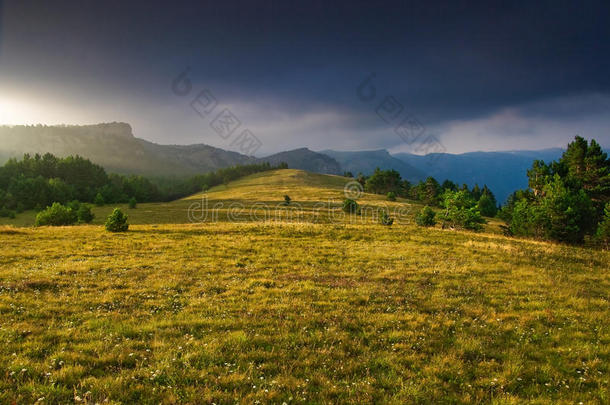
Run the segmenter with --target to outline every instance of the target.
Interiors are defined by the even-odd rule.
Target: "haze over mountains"
[[[25,153],[51,153],[58,156],[81,155],[103,166],[110,172],[151,176],[182,176],[208,172],[220,168],[266,161],[276,165],[284,161],[291,168],[330,174],[340,174],[346,171],[368,175],[377,168],[398,170],[402,177],[414,183],[431,175],[441,182],[447,178],[459,184],[465,183],[470,186],[487,184],[502,204],[514,190],[527,187],[527,170],[536,158],[548,162],[561,156],[563,150],[558,148],[533,151],[477,152],[459,154],[437,154],[422,156],[404,153],[392,155],[386,150],[358,151],[351,152],[330,150],[315,152],[305,148],[288,151],[261,158],[257,158],[203,144],[185,145],[159,145],[134,136],[130,125],[125,123],[106,123],[97,125],[75,126],[0,126],[0,164],[10,157],[20,157]]]

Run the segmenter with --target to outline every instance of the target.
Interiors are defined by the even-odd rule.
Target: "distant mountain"
[[[109,172],[158,176],[165,175],[187,175],[206,172],[225,167],[256,162],[255,158],[201,144],[183,146],[177,145],[159,145],[133,136],[130,124],[122,123],[107,123],[103,124],[78,126],[0,126],[0,158],[20,157],[25,153],[44,153],[49,152],[60,157],[77,154],[105,167]]]
[[[24,153],[51,153],[60,157],[79,154],[104,167],[110,172],[125,174],[137,174],[151,176],[182,176],[203,173],[230,166],[256,163],[265,161],[275,165],[284,162],[291,168],[329,174],[342,174],[342,169],[339,163],[331,157],[304,148],[280,153],[260,159],[202,144],[184,145],[160,145],[135,137],[129,124],[116,122],[92,125],[76,126],[48,126],[44,125],[26,126],[0,126],[0,165],[11,157],[21,158]]]
[[[361,151],[353,152],[325,150],[320,152],[333,158],[340,163],[344,171],[350,171],[355,176],[360,172],[366,175],[370,175],[378,167],[385,170],[389,169],[393,169],[399,172],[402,177],[412,182],[424,179],[426,176],[425,172],[402,160],[394,157],[386,150]]]
[[[499,203],[504,203],[510,194],[517,189],[527,188],[528,182],[526,171],[532,166],[533,161],[537,159],[547,162],[558,159],[563,154],[563,149],[555,148],[535,151],[478,152],[473,152],[461,154],[434,154],[423,156],[401,153],[393,156],[423,171],[441,181],[448,179],[461,185],[465,183],[472,187],[475,183],[482,187],[485,183],[494,193]]]
[[[330,174],[342,174],[342,166],[334,159],[325,154],[312,151],[306,148],[302,148],[294,150],[282,152],[260,159],[261,161],[265,161],[275,165],[284,162],[288,164],[289,168],[304,170],[311,172]]]
[[[316,152],[303,148],[279,153],[260,159],[202,144],[188,145],[160,145],[135,137],[129,124],[123,123],[105,123],[96,125],[74,126],[0,126],[0,165],[10,157],[20,157],[25,153],[51,153],[57,156],[80,155],[104,167],[110,172],[151,176],[182,176],[203,173],[230,166],[255,163],[264,161],[276,165],[284,161],[291,168],[326,174],[341,174],[345,171],[351,171],[355,176],[360,172],[369,175],[377,168],[397,170],[403,178],[415,183],[431,175],[440,181],[449,179],[459,184],[465,183],[470,186],[487,184],[496,195],[498,202],[503,203],[513,191],[527,187],[527,172],[536,158],[548,162],[558,159],[564,151],[560,148],[530,151],[476,152],[460,154],[433,154],[422,156],[403,153],[392,155],[385,150],[350,152],[327,150]]]

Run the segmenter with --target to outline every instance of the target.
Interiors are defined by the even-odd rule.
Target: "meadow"
[[[382,196],[363,194],[359,200],[365,206],[402,209],[406,217],[389,228],[375,223],[374,214],[356,219],[335,214],[343,197],[344,178],[284,170],[254,175],[205,193],[211,206],[223,202],[212,222],[192,223],[193,204],[201,200],[201,194],[167,204],[141,204],[134,210],[125,209],[132,225],[127,233],[109,234],[99,225],[112,207],[95,207],[95,224],[55,228],[27,228],[34,213],[23,213],[0,228],[0,403],[274,403],[468,403],[549,404],[608,403],[610,252],[501,236],[492,220],[481,233],[422,228],[407,219],[420,207],[408,201],[389,202]],[[241,203],[247,213],[264,203],[283,213],[265,221],[232,212]],[[290,195],[299,213],[295,220],[290,207],[279,206],[284,194]]]

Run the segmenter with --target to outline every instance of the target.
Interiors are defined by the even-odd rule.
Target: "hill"
[[[403,179],[407,179],[411,182],[416,182],[426,178],[426,172],[419,169],[408,163],[394,157],[386,150],[364,151],[349,152],[343,151],[323,150],[322,153],[331,157],[338,161],[341,165],[344,171],[350,171],[355,176],[359,173],[366,175],[371,175],[378,166],[381,170],[393,169],[398,171]]]
[[[467,184],[471,187],[477,184],[482,187],[485,183],[496,196],[498,202],[503,204],[508,196],[513,192],[519,189],[528,188],[527,171],[531,167],[534,160],[538,159],[547,162],[558,159],[564,151],[559,148],[536,151],[479,152],[473,152],[461,154],[438,154],[423,156],[401,153],[393,156],[424,172],[440,181],[448,179],[458,184]]]
[[[376,208],[403,209],[407,220],[416,207],[408,201],[387,202],[383,196],[363,194],[358,197],[364,216],[342,216],[340,207],[347,178],[290,170],[259,173],[168,204],[141,204],[127,212],[131,225],[127,233],[109,234],[99,225],[29,228],[0,227],[0,310],[2,314],[0,357],[0,403],[231,403],[235,401],[269,403],[606,403],[609,330],[607,326],[610,252],[505,237],[488,232],[476,233],[417,227],[410,221],[398,221],[391,227],[381,226],[372,218]],[[97,207],[98,222],[111,207]],[[294,202],[283,206],[283,194],[289,194]]]
[[[319,174],[293,169],[282,169],[253,174],[227,184],[214,187],[204,193],[200,193],[171,202],[138,204],[138,209],[129,209],[127,204],[115,204],[92,208],[95,215],[94,224],[102,224],[115,206],[122,208],[129,215],[131,224],[170,224],[196,222],[233,221],[245,222],[267,220],[276,220],[298,222],[348,223],[355,220],[361,223],[376,223],[378,210],[383,209],[396,216],[397,223],[412,223],[414,213],[420,204],[402,199],[395,202],[387,201],[385,196],[366,193],[362,193],[356,198],[363,207],[363,215],[356,218],[347,217],[340,208],[345,197],[345,187],[353,180],[342,176]],[[0,217],[0,224],[23,226],[34,226],[35,214],[32,210],[20,214],[14,219]],[[288,206],[284,206],[284,195],[289,195],[293,202]]]

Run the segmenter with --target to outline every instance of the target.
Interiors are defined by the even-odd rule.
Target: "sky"
[[[56,1],[0,0],[0,124],[87,124],[118,121],[131,123],[135,136],[163,144],[203,143],[235,151],[234,137],[246,129],[260,141],[258,156],[296,148],[351,150],[387,149],[392,152],[428,153],[399,135],[397,128],[408,128],[438,142],[435,151],[452,152],[537,149],[565,146],[577,133],[610,148],[610,4],[606,1],[472,2],[270,1]],[[213,120],[228,110],[239,127],[229,137],[214,130]]]

